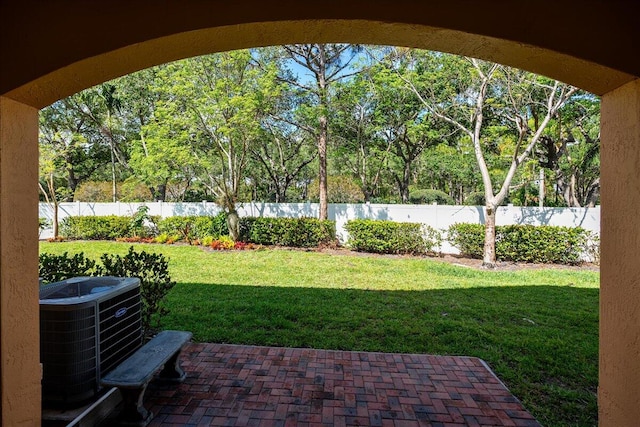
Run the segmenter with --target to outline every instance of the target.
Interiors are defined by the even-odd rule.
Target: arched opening
[[[640,176],[636,173],[640,155],[640,65],[637,58],[638,36],[633,3],[585,5],[577,0],[559,4],[549,1],[533,5],[523,3],[505,6],[500,0],[469,3],[456,0],[437,5],[422,5],[410,0],[371,2],[356,0],[348,3],[333,1],[320,5],[281,1],[263,2],[248,0],[232,4],[194,3],[186,7],[183,2],[172,0],[159,7],[155,2],[111,2],[107,3],[63,2],[1,4],[2,64],[0,87],[0,296],[2,416],[5,425],[37,424],[39,420],[39,380],[37,304],[36,277],[37,241],[36,236],[37,110],[58,99],[105,80],[163,62],[204,53],[245,47],[298,42],[365,42],[426,48],[483,58],[557,78],[603,96],[602,111],[602,235],[600,389],[600,425],[632,425],[640,416],[640,361],[640,340],[637,279],[640,269],[634,254],[640,247],[640,221],[635,211],[640,204]]]

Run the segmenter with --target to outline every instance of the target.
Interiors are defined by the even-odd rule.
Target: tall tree
[[[251,50],[257,66],[266,73],[275,68],[279,80],[278,91],[271,108],[261,121],[262,132],[257,145],[252,149],[249,167],[253,187],[254,197],[275,202],[285,202],[289,200],[289,190],[299,187],[301,182],[310,172],[310,166],[318,156],[314,136],[315,127],[309,125],[306,121],[310,96],[292,83],[296,81],[290,69],[290,60],[286,51],[281,46]]]
[[[416,51],[414,71],[401,76],[407,85],[407,89],[416,94],[431,115],[456,127],[463,135],[471,140],[483,183],[485,198],[485,238],[483,264],[487,267],[495,267],[495,221],[497,208],[505,199],[509,193],[510,186],[518,168],[531,154],[552,119],[577,89],[559,82],[507,67],[470,58],[448,57],[444,63],[442,54]],[[490,126],[490,119],[496,120],[515,140],[510,157],[510,164],[496,192],[484,152],[485,148],[496,141],[487,130]],[[539,112],[538,120],[533,120],[532,111]],[[447,73],[447,81],[442,80],[443,71]]]
[[[334,112],[331,129],[333,138],[334,154],[338,171],[352,175],[358,181],[366,202],[380,194],[380,185],[385,176],[392,146],[392,140],[381,137],[380,121],[376,119],[378,101],[374,84],[368,72],[363,72],[337,85],[335,97],[333,102]]]
[[[288,45],[284,47],[293,61],[311,73],[314,81],[307,81],[300,79],[290,82],[315,96],[317,104],[317,127],[314,133],[317,140],[319,167],[319,184],[320,206],[319,219],[326,219],[328,215],[327,194],[327,159],[328,121],[328,111],[330,104],[330,86],[336,81],[345,77],[345,72],[358,51],[357,46],[345,44],[302,44],[298,45]]]
[[[428,147],[446,140],[447,135],[446,122],[444,125],[425,112],[421,100],[414,92],[405,90],[405,84],[402,75],[407,73],[411,63],[410,57],[399,50],[391,50],[381,63],[371,69],[372,89],[376,102],[375,120],[378,135],[389,145],[391,154],[389,171],[395,182],[402,203],[409,203],[409,187],[415,179],[415,167],[423,151]]]
[[[39,141],[41,149],[46,149],[56,154],[49,157],[55,158],[55,164],[58,169],[55,174],[65,180],[67,189],[63,192],[68,200],[72,200],[77,187],[83,182],[92,178],[102,168],[108,163],[109,151],[105,145],[100,143],[94,137],[97,131],[75,108],[68,108],[67,99],[55,103],[40,111],[40,128]],[[71,98],[81,96],[77,94]]]
[[[150,125],[166,127],[169,122],[174,129],[172,133],[181,135],[177,143],[188,148],[194,160],[194,166],[201,175],[201,182],[217,197],[217,202],[226,212],[231,237],[237,240],[239,223],[236,204],[247,174],[246,168],[249,157],[261,134],[261,120],[272,105],[279,92],[274,67],[265,72],[256,66],[249,51],[242,50],[195,58],[169,65],[164,72],[172,84],[170,88],[173,95],[165,104],[167,113],[161,123]]]
[[[478,191],[482,184],[478,178],[473,151],[465,140],[457,144],[441,143],[435,146],[427,148],[423,153],[419,172],[418,183],[419,187],[440,190],[446,193],[459,205],[467,203],[469,195]]]
[[[170,183],[181,184],[184,193],[197,176],[198,164],[191,147],[191,138],[190,125],[183,115],[187,113],[173,105],[160,100],[154,110],[153,119],[140,128],[140,139],[133,145],[131,154],[130,165],[136,177],[144,183],[150,189],[155,200],[165,200],[167,188]],[[160,86],[156,90],[164,90],[164,87]]]
[[[45,200],[52,210],[53,215],[52,222],[54,238],[58,238],[59,220],[58,222],[59,203],[73,194],[70,188],[59,183],[64,177],[64,173],[67,172],[67,183],[73,175],[73,169],[70,165],[70,157],[84,142],[81,134],[69,131],[66,127],[58,128],[54,126],[57,122],[52,119],[51,114],[56,110],[50,109],[41,115],[40,122],[46,126],[41,126],[40,133],[39,180],[39,189]]]
[[[121,106],[120,110],[122,115],[131,147],[130,152],[129,165],[135,177],[142,180],[148,187],[154,200],[165,201],[168,181],[172,173],[168,169],[163,159],[156,156],[151,156],[147,146],[147,125],[154,119],[159,120],[154,112],[164,98],[171,96],[166,89],[167,83],[160,78],[159,73],[166,66],[162,65],[134,73],[117,79],[114,83],[118,89]],[[166,160],[175,162],[174,157]],[[170,143],[172,139],[166,139]]]
[[[595,206],[599,199],[600,187],[600,168],[599,153],[600,149],[599,114],[599,99],[594,95],[581,92],[572,97],[557,118],[551,124],[541,139],[541,143],[537,150],[541,167],[551,170],[555,176],[554,184],[558,194],[562,197],[565,205],[570,207]]]
[[[261,175],[266,176],[272,196],[271,200],[277,203],[285,203],[288,199],[287,194],[292,185],[296,183],[307,166],[317,158],[317,151],[311,149],[313,145],[305,133],[280,121],[267,119],[263,123],[263,132],[259,142],[251,150],[252,160],[256,164],[255,169],[262,171]]]
[[[120,114],[122,106],[117,90],[117,86],[111,82],[108,82],[96,87],[88,89],[74,96],[62,100],[66,108],[74,110],[93,130],[88,138],[91,143],[102,143],[109,147],[111,159],[112,200],[117,202],[117,183],[118,177],[117,164],[121,165],[124,169],[128,169],[128,160],[125,146],[126,138],[123,122]]]

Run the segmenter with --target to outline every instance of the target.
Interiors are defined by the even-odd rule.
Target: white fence
[[[352,219],[374,219],[422,223],[444,231],[453,223],[484,223],[484,208],[480,206],[416,205],[382,204],[329,204],[329,219],[336,221],[337,236],[342,242],[346,241],[347,234],[344,228],[345,223]],[[549,208],[504,206],[497,209],[497,225],[523,224],[580,227],[600,234],[600,207],[590,208]],[[163,202],[145,203],[92,203],[74,202],[60,204],[59,213],[60,220],[68,216],[92,216],[113,215],[128,216],[136,212],[139,206],[144,205],[149,207],[149,214],[163,217],[197,215],[216,215],[221,209],[213,202],[190,203],[167,203]],[[310,203],[251,203],[240,205],[239,216],[270,217],[317,217],[319,205]],[[39,216],[51,220],[53,216],[50,206],[45,203],[40,203]],[[445,243],[441,249],[447,253],[457,253],[456,249]],[[41,232],[41,238],[51,237],[52,230],[48,229]]]

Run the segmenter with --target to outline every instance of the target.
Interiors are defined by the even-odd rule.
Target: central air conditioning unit
[[[42,392],[43,403],[67,407],[84,402],[95,396],[100,387],[99,382],[102,377],[135,351],[142,343],[140,281],[136,278],[106,277],[78,277],[40,287],[40,352],[43,369]]]

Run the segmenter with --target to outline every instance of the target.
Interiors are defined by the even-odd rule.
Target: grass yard
[[[452,265],[436,260],[406,257],[358,256],[312,252],[281,250],[210,252],[197,247],[160,245],[134,245],[138,249],[165,254],[169,258],[172,277],[178,283],[166,299],[170,313],[162,322],[164,328],[191,330],[196,341],[333,349],[476,356],[484,359],[534,416],[545,426],[597,426],[598,327],[599,273],[594,271],[555,268],[512,271],[483,271]],[[66,243],[40,243],[41,253],[83,252],[96,260],[104,252],[125,254],[131,244],[108,242],[70,242]]]

